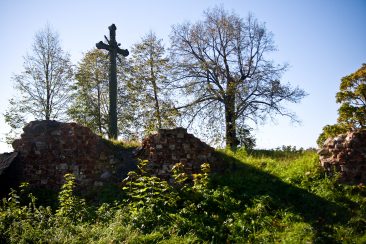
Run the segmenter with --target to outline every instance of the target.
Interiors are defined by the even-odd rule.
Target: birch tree
[[[61,46],[59,36],[50,26],[47,26],[35,34],[34,41],[31,52],[24,57],[23,68],[22,72],[13,76],[13,80],[17,95],[10,99],[8,108],[4,115],[6,122],[10,125],[12,129],[8,135],[8,141],[12,139],[16,134],[17,129],[23,127],[25,123],[31,120],[50,120],[55,119],[62,120],[66,118],[66,112],[71,94],[71,87],[73,79],[73,68],[70,59],[70,55],[63,50]]]

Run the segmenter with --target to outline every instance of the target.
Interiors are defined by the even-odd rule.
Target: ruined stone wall
[[[323,148],[318,151],[318,153],[320,156],[320,162],[322,167],[330,174],[336,172],[340,173],[340,180],[344,182],[355,183],[366,183],[366,130],[362,131],[358,131],[340,135],[334,138],[330,138],[325,141]]]
[[[58,190],[64,182],[64,174],[73,173],[76,177],[77,184],[79,189],[84,189],[101,186],[108,182],[116,183],[121,182],[130,170],[136,169],[136,157],[132,153],[132,149],[117,150],[93,132],[89,128],[73,123],[62,123],[55,121],[34,121],[24,127],[22,137],[13,142],[14,151],[18,153],[16,162],[19,175],[20,180],[28,182],[33,186],[43,186],[53,189]],[[199,173],[201,164],[206,162],[210,164],[212,171],[219,171],[224,169],[223,161],[219,158],[214,149],[187,132],[183,127],[174,129],[161,129],[157,133],[146,138],[143,142],[137,157],[148,160],[147,169],[150,174],[166,179],[171,179],[171,168],[177,163],[183,163],[185,171],[189,174]]]
[[[182,128],[177,128],[173,129],[160,129],[157,134],[152,135],[143,140],[141,149],[138,155],[140,158],[148,160],[149,162],[147,166],[148,171],[153,175],[166,179],[170,178],[172,166],[177,163],[182,163],[186,172],[189,174],[200,172],[200,167],[202,163],[209,163],[213,171],[218,171],[223,169],[222,162],[215,153],[214,149],[191,134],[188,134],[186,129]]]
[[[117,170],[122,162],[99,136],[93,133],[89,128],[73,123],[62,123],[54,121],[33,121],[25,127],[20,139],[13,141],[13,150],[19,153],[18,157],[22,164],[22,179],[28,182],[33,186],[45,186],[51,188],[58,189],[64,182],[64,175],[67,173],[73,173],[76,177],[79,188],[84,188],[103,185],[106,182],[111,182],[116,181]]]

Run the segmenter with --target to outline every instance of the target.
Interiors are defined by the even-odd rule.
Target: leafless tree
[[[177,66],[175,72],[177,81],[175,86],[183,92],[188,101],[180,106],[192,120],[198,116],[204,117],[210,126],[217,122],[224,124],[226,145],[235,148],[238,144],[237,133],[239,128],[244,128],[246,123],[250,119],[256,122],[264,120],[269,115],[280,114],[294,119],[295,115],[283,108],[283,102],[297,103],[305,96],[305,92],[298,88],[294,88],[280,81],[281,77],[287,66],[283,65],[277,65],[268,58],[268,54],[276,50],[272,35],[266,28],[264,24],[258,22],[256,18],[250,15],[244,20],[234,13],[230,13],[221,8],[217,7],[204,12],[204,21],[199,21],[193,24],[189,23],[174,26],[171,35],[171,52]]]

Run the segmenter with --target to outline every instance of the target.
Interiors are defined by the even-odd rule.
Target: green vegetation
[[[118,150],[135,149],[140,146],[141,146],[141,142],[132,140],[130,141],[125,140],[107,139],[103,138],[103,142],[111,148],[115,150]]]
[[[141,162],[136,172],[131,172],[118,189],[112,189],[109,195],[103,201],[89,202],[74,193],[74,179],[72,175],[66,175],[66,182],[58,195],[58,204],[54,208],[41,206],[39,201],[23,184],[18,191],[13,191],[0,203],[0,243],[183,243],[335,243],[366,243],[366,187],[361,185],[355,186],[337,184],[336,179],[327,178],[318,166],[318,158],[315,152],[310,150],[298,150],[288,147],[276,150],[259,150],[247,152],[243,150],[218,152],[229,166],[228,172],[221,174],[211,174],[208,164],[202,164],[202,173],[192,176],[185,174],[180,163],[173,168],[173,181],[170,185],[165,181],[147,174],[144,170],[145,162]]]
[[[175,127],[179,113],[174,104],[172,93],[172,89],[169,88],[171,82],[171,75],[173,64],[169,58],[169,55],[163,44],[163,40],[157,37],[155,33],[151,31],[143,37],[139,43],[134,44],[131,50],[131,56],[129,62],[131,66],[130,75],[128,82],[130,90],[129,96],[136,107],[133,114],[133,121],[135,126],[145,135],[162,128],[168,128]]]
[[[333,125],[327,125],[323,128],[323,132],[319,136],[317,140],[318,145],[321,147],[327,138],[336,136],[340,134],[345,133],[348,131],[364,129],[366,128],[366,64],[363,64],[361,68],[349,75],[342,78],[340,85],[339,91],[336,95],[336,102],[340,104],[338,111],[338,123]]]

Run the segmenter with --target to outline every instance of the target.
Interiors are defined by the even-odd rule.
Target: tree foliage
[[[331,125],[326,125],[323,129],[322,133],[318,136],[317,143],[320,148],[328,137],[333,137],[346,132],[359,129],[365,129],[366,125],[366,64],[363,64],[361,68],[349,75],[342,78],[341,81],[339,91],[336,95],[336,102],[341,104],[338,110],[338,115],[337,124]]]
[[[162,43],[162,39],[158,39],[154,32],[150,32],[142,38],[141,42],[135,44],[131,49],[132,56],[130,60],[131,70],[131,90],[132,94],[130,96],[134,98],[137,105],[138,110],[136,110],[135,119],[140,124],[141,130],[148,133],[163,127],[171,127],[175,125],[176,121],[177,113],[174,107],[168,88],[169,84],[171,83],[170,78],[171,65],[166,53],[165,49]]]
[[[64,119],[66,114],[66,110],[71,94],[71,85],[73,77],[73,71],[70,59],[70,55],[63,50],[61,46],[58,34],[47,25],[44,29],[36,33],[31,53],[24,56],[23,70],[21,73],[13,76],[13,80],[18,94],[8,102],[10,105],[5,114],[5,120],[7,124],[11,126],[12,130],[8,135],[9,141],[16,134],[16,130],[22,127],[28,121],[32,119],[42,119],[46,120],[55,119]]]
[[[134,45],[131,51],[132,55],[127,62],[125,59],[119,60],[117,71],[118,79],[119,83],[118,88],[118,103],[117,107],[118,123],[120,129],[120,135],[126,139],[139,139],[148,133],[162,127],[170,127],[175,125],[175,120],[177,113],[170,98],[167,88],[169,84],[169,71],[171,67],[161,40],[157,38],[155,34],[151,32],[143,38],[141,42]],[[75,94],[72,105],[68,112],[72,119],[79,123],[83,124],[100,134],[106,135],[108,126],[109,96],[108,89],[108,67],[109,63],[107,53],[100,50],[95,49],[86,53],[78,66],[76,76]]]
[[[76,82],[73,88],[75,92],[68,113],[71,119],[90,128],[96,133],[107,136],[108,132],[109,116],[109,62],[107,52],[96,49],[87,52],[77,66],[76,78]],[[124,58],[120,58],[117,63],[117,77],[119,82],[117,90],[117,109],[118,127],[124,129],[120,131],[120,136],[129,137],[131,132],[130,128],[133,120],[133,114],[135,109],[133,105],[133,99],[129,98],[130,91],[127,79],[126,71],[129,67]]]
[[[76,92],[73,98],[73,102],[68,111],[69,116],[75,121],[88,127],[99,134],[106,134],[108,130],[108,62],[108,58],[106,53],[100,50],[94,49],[85,54],[81,61],[78,65],[76,75],[76,82],[74,88]]]
[[[248,127],[241,127],[237,129],[238,138],[239,142],[239,146],[246,149],[246,150],[250,150],[254,148],[256,145],[256,140],[254,136],[252,135],[251,131],[252,129]]]
[[[287,66],[275,64],[267,55],[276,50],[272,35],[263,24],[250,14],[245,20],[241,18],[234,13],[230,13],[221,8],[214,8],[205,12],[203,21],[199,21],[195,23],[187,23],[174,26],[171,36],[171,50],[176,66],[177,86],[189,101],[178,107],[185,110],[185,114],[192,119],[199,116],[203,119],[199,123],[204,122],[213,129],[221,128],[225,131],[226,145],[235,148],[239,142],[237,136],[238,130],[245,128],[248,121],[252,120],[256,122],[265,120],[269,115],[278,114],[295,118],[293,114],[285,109],[282,102],[298,102],[305,96],[305,92],[298,88],[294,88],[280,81],[281,77]]]
[[[331,137],[334,137],[340,134],[346,133],[348,130],[348,129],[345,124],[339,123],[340,124],[328,125],[324,126],[322,130],[322,132],[317,139],[317,143],[319,147],[323,147],[322,146],[326,140],[327,139]]]
[[[336,101],[341,104],[341,105],[338,111],[339,115],[338,122],[347,124],[351,128],[366,128],[366,64],[364,64],[357,71],[349,75],[342,78],[340,86],[340,91],[336,95]]]

